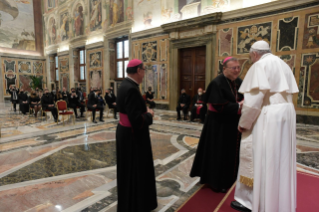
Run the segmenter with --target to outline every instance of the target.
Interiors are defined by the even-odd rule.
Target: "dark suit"
[[[195,105],[195,104],[199,105],[198,104],[202,106],[201,110],[200,108],[200,112],[199,116],[202,124],[204,122],[205,116],[207,112],[207,106],[205,102],[204,101],[205,98],[204,95],[205,94],[199,95],[198,94],[194,96],[193,101],[193,105],[191,111],[191,121],[192,121],[196,118],[197,114],[197,107],[199,107]],[[201,102],[203,103],[200,103]]]
[[[68,105],[70,103],[68,102],[70,93],[66,91],[67,92],[62,92],[62,99],[67,102]]]
[[[72,92],[69,96],[69,101],[68,99],[69,105],[67,105],[71,108],[73,108],[76,118],[78,116],[77,113],[77,107],[80,107],[81,116],[83,116],[83,113],[85,109],[85,106],[79,102],[79,97],[78,95],[74,96],[72,96]]]
[[[29,111],[29,103],[27,94],[23,92],[21,92],[18,96],[19,100],[19,104],[20,110],[24,115]],[[27,103],[22,103],[26,101],[27,101]]]
[[[89,96],[89,97],[87,105],[88,109],[92,110],[93,122],[95,119],[96,108],[97,109],[101,110],[100,111],[100,120],[104,119],[103,118],[103,113],[104,107],[101,105],[97,95],[95,93],[91,93]],[[93,105],[96,105],[96,107],[93,107]]]
[[[146,101],[150,106],[150,108],[155,108],[156,104],[153,100],[151,101],[147,100],[150,99],[154,99],[154,92],[151,92],[151,94],[148,92],[146,92]]]
[[[178,117],[179,120],[181,118],[180,114],[180,110],[182,110],[184,115],[184,119],[186,119],[187,116],[190,103],[190,96],[185,93],[181,94],[181,95],[179,99],[178,104],[178,105],[176,109]],[[180,104],[184,104],[184,105],[182,108]]]
[[[47,96],[46,94],[43,95],[41,99],[42,105],[43,110],[50,110],[52,114],[53,118],[54,116],[55,122],[57,119],[57,110],[55,106],[50,106],[50,107],[47,105],[54,105],[54,97],[50,94],[48,92]]]
[[[117,118],[117,107],[114,105],[112,104],[116,102],[116,97],[113,93],[107,94],[109,93],[106,93],[104,99],[105,97],[105,100],[107,104],[110,109],[112,108],[114,111],[114,118]]]
[[[11,101],[13,105],[14,111],[16,111],[16,104],[17,104],[19,99],[18,97],[19,89],[15,90],[8,89],[7,91],[10,93],[11,97]]]

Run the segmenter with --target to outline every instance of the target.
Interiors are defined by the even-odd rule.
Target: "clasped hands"
[[[147,113],[149,113],[153,116],[151,117],[154,117],[154,111],[152,110],[153,109],[147,108]]]

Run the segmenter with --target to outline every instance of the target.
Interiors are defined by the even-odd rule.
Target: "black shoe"
[[[231,203],[231,207],[236,210],[238,211],[245,212],[251,212],[251,210],[247,208],[238,202],[236,201],[232,201]]]
[[[220,192],[223,193],[227,193],[227,189],[221,189]]]
[[[99,123],[97,121],[93,120],[93,123]]]
[[[102,119],[98,120],[101,122],[104,122],[104,120]]]
[[[178,116],[177,120],[181,120],[180,116],[179,118]]]
[[[220,193],[221,191],[221,189],[214,188],[210,186],[211,190],[216,193]]]
[[[115,119],[117,119],[116,115],[114,118]]]
[[[194,122],[194,119],[191,119],[190,122]]]
[[[187,117],[184,117],[184,120],[188,120]]]

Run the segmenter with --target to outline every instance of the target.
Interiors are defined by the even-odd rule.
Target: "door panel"
[[[179,64],[180,82],[180,86],[179,93],[182,88],[184,88],[185,89],[187,94],[191,96],[192,99],[194,97],[193,96],[197,94],[197,92],[198,88],[202,88],[205,89],[205,84],[206,62],[206,47],[204,46],[202,47],[197,47],[193,48],[181,49],[179,51]]]

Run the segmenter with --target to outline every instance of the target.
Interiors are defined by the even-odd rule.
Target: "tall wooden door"
[[[203,47],[198,47],[182,49],[179,50],[179,62],[180,84],[180,89],[179,91],[184,88],[185,89],[187,94],[191,96],[192,99],[197,93],[198,88],[201,88],[205,90],[205,75],[206,69],[205,71],[206,65],[206,46],[201,46]]]

